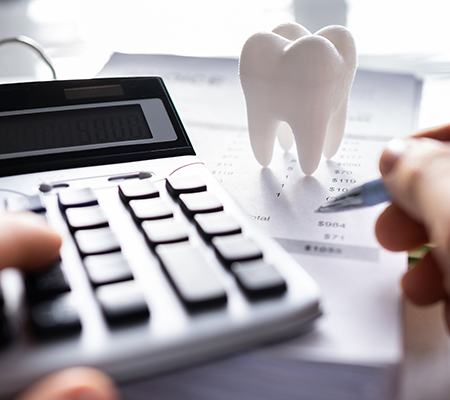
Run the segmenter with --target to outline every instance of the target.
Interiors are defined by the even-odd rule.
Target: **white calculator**
[[[162,80],[157,77],[140,77],[10,84],[0,86],[0,197],[5,208],[12,211],[27,210],[41,214],[63,237],[60,259],[42,271],[25,275],[11,268],[1,273],[0,320],[0,397],[11,396],[45,374],[60,368],[77,365],[98,367],[120,382],[159,374],[300,333],[308,328],[320,314],[319,290],[312,279],[279,245],[259,232],[227,193],[221,188],[195,153]]]

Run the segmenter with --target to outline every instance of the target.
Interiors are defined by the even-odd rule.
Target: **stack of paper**
[[[276,147],[270,168],[262,169],[254,159],[248,141],[244,100],[237,77],[237,60],[115,54],[102,72],[102,76],[133,75],[159,75],[163,77],[198,154],[218,179],[265,232],[278,240],[318,282],[323,292],[324,316],[313,331],[288,342],[125,388],[126,399],[154,398],[159,400],[180,398],[200,400],[231,399],[321,399],[370,400],[395,398],[398,385],[397,376],[403,355],[402,339],[401,298],[398,282],[406,266],[406,255],[388,253],[379,247],[373,233],[374,222],[382,207],[339,214],[321,215],[313,212],[324,201],[378,175],[378,157],[388,139],[408,134],[415,126],[421,91],[421,82],[409,75],[359,71],[352,92],[348,124],[345,139],[338,154],[330,161],[323,160],[320,167],[313,177],[304,177],[299,169],[295,152],[286,153]]]

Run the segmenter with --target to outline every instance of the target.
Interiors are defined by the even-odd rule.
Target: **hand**
[[[450,124],[420,133],[409,139],[391,142],[380,158],[380,169],[386,185],[393,198],[393,203],[380,216],[376,225],[376,235],[381,244],[388,249],[394,251],[410,250],[427,243],[432,243],[435,247],[418,262],[416,266],[409,270],[402,279],[402,287],[405,294],[414,304],[427,305],[440,301],[445,302],[445,319],[450,330],[450,143],[442,143],[450,140]]]
[[[61,240],[59,236],[47,226],[41,217],[31,214],[0,214],[0,269],[12,266],[27,271],[47,266],[58,257]],[[77,399],[102,400],[118,400],[118,395],[111,380],[101,372],[88,368],[72,368],[53,374],[34,385],[20,396],[20,400],[73,400]]]

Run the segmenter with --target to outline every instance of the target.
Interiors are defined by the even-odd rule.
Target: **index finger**
[[[435,126],[437,127],[428,128],[424,130],[418,132],[411,137],[416,138],[429,138],[442,141],[450,141],[450,124],[445,124],[447,125]]]
[[[61,243],[61,237],[49,227],[45,222],[43,218],[31,213],[5,213],[0,216],[0,269],[8,267],[14,267],[25,270],[29,270],[46,266],[57,259]]]

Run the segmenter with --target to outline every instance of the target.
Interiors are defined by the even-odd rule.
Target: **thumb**
[[[19,400],[118,400],[118,394],[111,379],[99,371],[89,368],[71,368],[51,375],[36,384],[29,389],[21,396]]]
[[[61,241],[59,235],[50,228],[42,217],[31,213],[4,213],[0,215],[0,269],[7,267],[15,267],[26,270],[36,267],[42,267],[48,265],[58,257]]]

